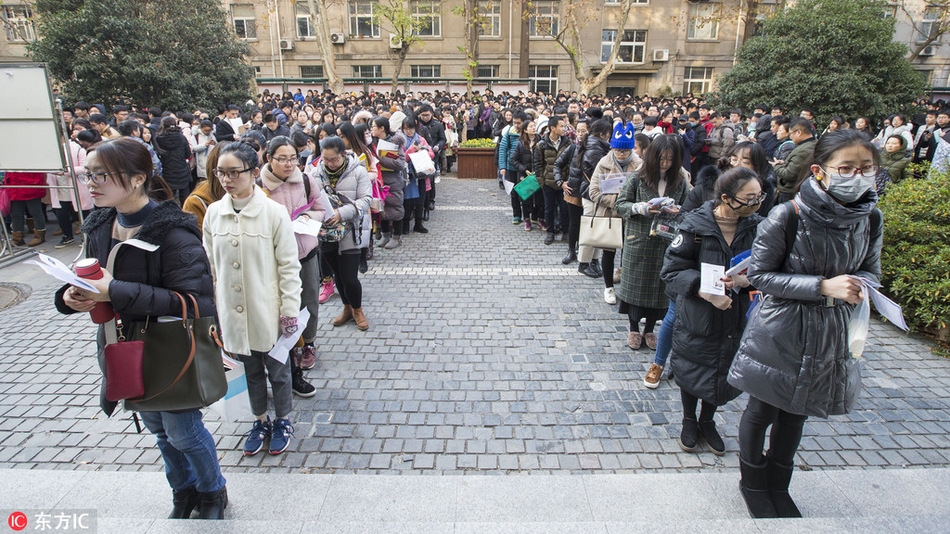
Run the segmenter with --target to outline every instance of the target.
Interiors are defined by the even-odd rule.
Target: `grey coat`
[[[339,249],[340,253],[350,250],[356,250],[368,247],[372,229],[372,224],[370,216],[370,204],[372,197],[372,183],[365,166],[353,153],[346,153],[347,168],[336,184],[336,192],[346,199],[342,206],[338,208],[341,220],[348,222],[348,226],[344,237],[340,240]],[[311,174],[323,182],[325,189],[329,184],[329,179],[326,172],[324,161],[321,159]]]
[[[797,234],[790,252],[786,252],[785,228],[795,211],[790,202],[774,207],[768,219],[760,223],[752,251],[752,262],[748,275],[750,283],[764,294],[761,304],[753,310],[728,376],[729,383],[757,398],[790,413],[822,417],[846,413],[852,409],[861,388],[860,361],[852,358],[847,343],[847,328],[855,306],[839,301],[829,308],[820,293],[820,282],[847,273],[879,282],[883,224],[871,229],[870,217],[878,198],[873,189],[856,204],[842,206],[821,190],[813,178],[808,178],[795,198],[800,210]]]

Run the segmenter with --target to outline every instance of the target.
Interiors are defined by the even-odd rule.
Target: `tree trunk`
[[[519,41],[520,45],[519,52],[519,78],[526,79],[530,77],[529,60],[530,48],[529,21],[530,14],[527,0],[522,0],[521,21]]]
[[[396,94],[398,83],[398,78],[407,56],[409,47],[405,43],[400,43],[400,48],[397,55],[397,61],[392,79],[391,80],[391,96]]]
[[[329,24],[325,15],[327,12],[327,0],[307,0],[310,16],[316,32],[317,41],[324,63],[324,73],[329,82],[331,91],[335,94],[342,94],[344,90],[344,86],[342,78],[338,75],[336,66],[335,57],[330,39],[330,31]]]

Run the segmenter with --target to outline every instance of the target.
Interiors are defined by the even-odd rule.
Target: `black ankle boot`
[[[723,441],[716,428],[714,421],[710,420],[711,421],[699,421],[698,424],[700,433],[707,444],[711,452],[716,455],[721,456],[725,454],[725,446]]]
[[[208,493],[201,493],[201,500],[199,514],[199,519],[207,519],[220,520],[224,518],[224,511],[227,507],[228,503],[228,499],[226,487],[222,487],[220,490]]]
[[[430,231],[422,225],[422,219],[418,218],[417,218],[415,222],[415,224],[412,230],[414,232],[424,234],[426,234]]]
[[[699,434],[699,427],[694,415],[693,418],[684,417],[682,427],[681,435],[679,440],[679,444],[682,449],[687,452],[693,452],[697,449]]]
[[[566,265],[571,263],[577,259],[576,253],[573,247],[569,247],[568,255],[562,259],[562,264]]]
[[[173,508],[168,518],[171,519],[186,519],[190,518],[192,511],[201,503],[201,495],[194,486],[179,490],[173,490]]]
[[[767,475],[768,466],[764,459],[761,465],[748,463],[740,457],[740,471],[741,475],[740,490],[752,518],[774,518],[778,517],[777,511],[773,503],[769,489]]]
[[[793,471],[795,465],[786,465],[780,464],[769,459],[767,463],[767,476],[769,492],[778,517],[785,518],[801,518],[802,514],[788,493],[788,489]]]

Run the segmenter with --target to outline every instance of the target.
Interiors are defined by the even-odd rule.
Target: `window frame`
[[[300,65],[300,77],[303,79],[320,79],[325,78],[325,71],[323,65]],[[313,76],[307,75],[304,73],[304,69],[319,69],[319,75]]]
[[[607,6],[612,6],[621,4],[621,0],[604,0],[604,4]],[[634,6],[641,5],[649,5],[649,0],[634,0],[633,4]]]
[[[529,65],[529,91],[537,93],[542,92],[548,95],[556,94],[558,89],[558,81],[559,69],[557,65]],[[541,82],[549,84],[547,91],[538,91],[538,82]],[[547,73],[543,76],[539,73],[540,69],[547,69]]]
[[[477,15],[482,22],[479,26],[479,37],[494,38],[501,38],[502,34],[501,0],[479,0],[477,6]],[[490,33],[485,31],[486,26],[491,29]],[[487,11],[490,6],[492,11]]]
[[[476,79],[499,79],[501,70],[500,65],[496,64],[487,64],[485,65],[479,64],[476,70]],[[491,74],[487,75],[483,75],[480,71],[484,68],[491,69]]]
[[[635,29],[624,29],[624,39],[631,33],[634,40],[622,40],[620,44],[621,50],[618,54],[618,63],[632,65],[646,63],[646,55],[647,30]],[[617,30],[615,29],[602,29],[601,56],[601,63],[606,63],[612,51]],[[630,60],[626,61],[622,59],[623,49],[628,47],[630,48]],[[636,62],[638,48],[640,53],[640,60]],[[642,40],[637,42],[636,38],[642,33]],[[614,35],[608,40],[608,32]]]
[[[442,16],[441,2],[438,0],[410,0],[410,15],[415,21],[420,23],[424,19],[429,19],[429,26],[426,30],[427,34],[422,31],[416,31],[415,35],[421,38],[441,38]]]
[[[382,65],[352,65],[353,75],[354,78],[382,78]],[[365,68],[369,68],[373,69],[373,75],[367,75],[361,71]]]
[[[427,79],[434,79],[441,78],[441,65],[437,64],[418,64],[414,65],[410,65],[410,78]],[[429,70],[431,74],[420,73],[424,70]]]
[[[553,39],[558,32],[559,27],[560,9],[560,0],[535,0],[533,3],[534,9],[529,18],[529,38],[542,39]],[[548,33],[538,33],[539,29],[538,20],[547,20],[550,25]],[[543,10],[548,12],[541,12]]]
[[[367,0],[348,0],[349,33],[350,37],[363,38],[380,38],[380,25],[375,18],[374,2]],[[360,27],[367,25],[367,19],[370,31],[368,34],[360,33]],[[367,6],[369,11],[365,12]]]
[[[31,7],[26,4],[12,4],[10,5],[0,5],[0,14],[5,22],[4,26],[7,41],[11,43],[28,43],[36,40],[36,36],[35,27],[33,23],[33,15]]]
[[[315,29],[313,25],[313,21],[309,12],[309,7],[308,2],[302,0],[294,2],[295,26],[296,35],[298,40],[315,40],[316,38]],[[309,34],[303,36],[300,31],[301,27],[301,23],[305,19]],[[305,11],[305,13],[301,13],[301,11]],[[318,7],[315,2],[315,7]]]
[[[258,37],[256,32],[257,28],[256,21],[256,11],[253,4],[230,4],[230,11],[232,22],[232,28],[239,39],[246,41],[257,41]],[[252,16],[249,17],[244,15],[239,16],[235,14],[235,8],[241,8],[250,9]],[[238,22],[242,23],[243,32],[238,32]],[[253,35],[248,36],[248,30],[249,26]],[[250,21],[250,26],[247,25]]]
[[[932,6],[927,6],[925,9],[921,19],[921,31],[917,32],[916,43],[923,43],[927,41],[930,35],[934,30],[934,24],[940,20],[939,8]],[[931,42],[938,43],[941,41],[941,36],[939,36]],[[928,31],[923,31],[926,26]],[[932,18],[928,18],[928,14],[930,14]]]
[[[714,71],[714,67],[700,66],[686,66],[684,70],[683,87],[683,95],[691,93],[695,95],[706,94],[712,90],[712,86]],[[695,71],[702,68],[702,77],[695,76]],[[690,86],[697,83],[700,83],[699,90]]]
[[[687,41],[719,41],[719,28],[722,17],[722,4],[715,2],[698,2],[690,4],[687,37]],[[702,14],[698,12],[701,10],[711,10],[712,12],[708,14]],[[711,29],[705,29],[711,27]]]

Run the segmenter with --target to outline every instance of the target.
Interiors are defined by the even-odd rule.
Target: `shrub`
[[[496,144],[491,138],[478,138],[474,139],[469,139],[461,143],[459,147],[466,148],[494,148]]]
[[[942,173],[924,180],[906,180],[889,186],[886,197],[879,204],[884,215],[885,229],[882,257],[883,284],[889,294],[902,305],[909,327],[935,335],[942,342],[948,341],[948,323],[950,319],[950,173]]]

